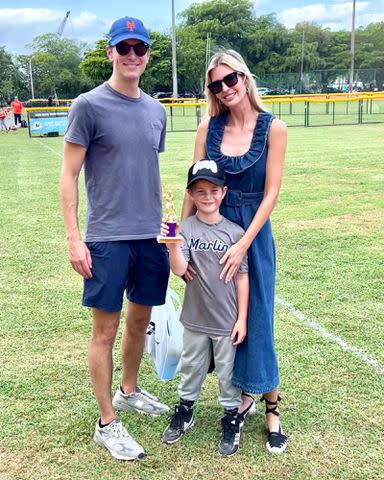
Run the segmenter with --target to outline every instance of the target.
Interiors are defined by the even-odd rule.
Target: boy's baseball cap
[[[150,39],[149,34],[142,21],[136,18],[126,16],[115,21],[112,25],[108,35],[108,45],[113,46],[124,40],[135,39],[143,41],[151,47],[152,45]]]
[[[206,159],[202,159],[191,166],[188,172],[188,179],[186,188],[190,188],[193,182],[200,180],[206,180],[216,185],[221,186],[225,185],[226,178],[225,173],[223,169],[219,167],[217,163],[211,160]]]

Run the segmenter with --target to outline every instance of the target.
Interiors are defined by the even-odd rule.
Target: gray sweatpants
[[[238,408],[241,403],[241,389],[237,388],[232,385],[232,376],[233,366],[236,349],[232,344],[231,336],[219,336],[188,330],[190,329],[184,327],[183,342],[183,349],[181,363],[181,380],[178,389],[179,396],[184,399],[194,401],[198,398],[210,364],[211,356],[211,349],[213,349],[213,354],[215,361],[215,368],[217,373],[219,384],[219,402],[225,408],[229,409]]]

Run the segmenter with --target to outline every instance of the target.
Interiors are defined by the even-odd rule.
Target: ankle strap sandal
[[[242,392],[242,396],[247,397],[250,399],[250,403],[249,404],[239,415],[240,416],[242,420],[242,425],[247,415],[251,415],[255,413],[256,409],[256,405],[254,397],[248,393]]]
[[[272,432],[267,428],[268,440],[266,444],[267,450],[271,453],[283,453],[286,448],[288,443],[288,439],[286,435],[282,431],[281,425],[280,424],[278,432]],[[278,406],[278,402],[282,400],[280,396],[278,396],[276,401],[272,402],[263,395],[260,400],[261,402],[265,402],[266,406],[265,415],[270,413],[278,417],[281,415],[277,410]]]

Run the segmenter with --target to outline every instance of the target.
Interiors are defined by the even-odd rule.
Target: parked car
[[[173,96],[173,92],[155,92],[157,93],[153,94],[153,98],[160,99],[168,98],[172,98]]]
[[[259,96],[267,95],[269,91],[269,89],[265,87],[257,87],[257,91]]]

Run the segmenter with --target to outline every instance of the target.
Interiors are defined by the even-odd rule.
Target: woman
[[[214,160],[226,171],[228,191],[221,208],[222,214],[245,229],[245,235],[225,253],[221,261],[223,267],[221,278],[227,283],[237,271],[244,256],[248,251],[250,284],[250,296],[247,338],[238,346],[232,383],[243,390],[243,404],[240,411],[244,418],[255,409],[253,394],[262,394],[261,400],[266,402],[266,416],[268,431],[267,449],[273,453],[282,453],[287,445],[287,439],[280,425],[278,406],[279,398],[277,388],[279,381],[278,367],[274,346],[274,333],[273,322],[275,275],[275,251],[269,217],[277,201],[281,184],[287,138],[286,125],[263,110],[252,75],[240,54],[231,49],[214,55],[206,72],[206,93],[208,101],[208,119],[202,122],[198,128],[195,146],[194,162],[205,157]],[[193,213],[193,207],[186,196],[183,207],[183,219]]]

